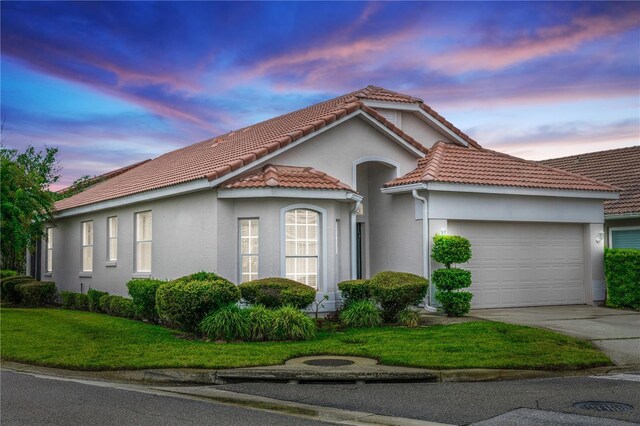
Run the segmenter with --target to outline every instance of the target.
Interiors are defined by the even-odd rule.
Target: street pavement
[[[391,416],[418,419],[451,424],[468,424],[494,418],[494,422],[484,424],[562,424],[562,413],[594,417],[597,421],[591,424],[606,425],[606,419],[631,422],[640,422],[640,377],[640,373],[598,377],[582,377],[470,383],[422,383],[346,385],[301,385],[250,383],[216,386],[218,388],[248,394],[262,395],[281,400],[297,401],[315,405],[335,407],[348,410],[357,410]],[[591,411],[575,408],[572,404],[584,401],[603,401],[629,404],[634,406],[634,410],[611,413]],[[544,411],[552,421],[536,421],[534,413],[529,413],[532,418],[527,422],[504,422],[496,417],[523,408]],[[585,419],[577,423],[568,420],[563,424],[589,424]]]

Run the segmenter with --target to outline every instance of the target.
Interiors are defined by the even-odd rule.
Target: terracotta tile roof
[[[349,186],[323,172],[310,167],[302,167],[275,165],[268,165],[242,175],[222,185],[221,188],[231,189],[246,188],[265,188],[272,187],[319,190],[345,190],[356,193]]]
[[[583,154],[541,161],[540,163],[583,175],[615,186],[621,189],[620,198],[616,200],[605,200],[605,215],[625,215],[640,214],[640,146],[631,147],[597,152]]]
[[[87,188],[91,186],[114,177],[126,172],[147,162],[152,160],[151,159],[147,159],[109,172],[107,173],[89,178],[84,184]],[[60,190],[56,191],[59,194],[63,195],[68,192],[74,190],[73,184]]]
[[[167,153],[129,171],[98,184],[78,194],[56,203],[55,208],[58,211],[118,198],[204,178],[215,180],[332,123],[348,114],[361,110],[371,115],[417,149],[426,153],[426,148],[387,120],[373,109],[364,105],[363,100],[368,99],[409,102],[420,102],[419,99],[373,86],[354,92],[234,131]]]
[[[425,182],[433,182],[535,188],[550,189],[605,191],[617,191],[612,186],[575,174],[486,149],[474,150],[443,142],[437,142],[426,156],[418,162],[418,167],[409,173],[386,184],[387,187],[404,185]]]

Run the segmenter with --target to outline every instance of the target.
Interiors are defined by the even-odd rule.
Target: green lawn
[[[320,332],[315,340],[304,342],[267,342],[222,344],[178,338],[175,332],[161,327],[95,313],[54,309],[26,309],[2,308],[0,312],[0,353],[3,360],[74,369],[91,370],[158,368],[166,367],[225,368],[280,364],[292,357],[325,354],[365,356],[375,358],[384,364],[444,369],[459,368],[566,369],[573,369],[612,364],[610,360],[589,343],[544,330],[495,322],[473,322],[453,325],[412,328],[395,328],[353,329],[341,332]]]

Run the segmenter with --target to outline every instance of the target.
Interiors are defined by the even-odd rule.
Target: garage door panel
[[[473,256],[469,263],[461,266],[472,271],[473,284],[469,290],[475,295],[472,302],[474,308],[507,307],[567,304],[581,304],[585,302],[583,246],[582,225],[564,224],[461,222],[450,221],[449,226],[451,233],[467,237],[471,241]]]

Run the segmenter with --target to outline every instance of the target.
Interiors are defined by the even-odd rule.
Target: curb
[[[86,371],[52,368],[14,362],[2,361],[0,368],[17,372],[32,373],[66,378],[166,386],[219,385],[242,382],[315,383],[350,383],[357,384],[372,383],[443,382],[478,382],[508,380],[541,379],[547,378],[604,375],[615,372],[639,371],[640,365],[628,366],[610,366],[593,368],[582,370],[558,371],[528,370],[486,369],[433,370],[423,369],[406,369],[409,371],[317,371],[285,369],[280,366],[214,370],[210,369],[157,369],[101,371]]]

